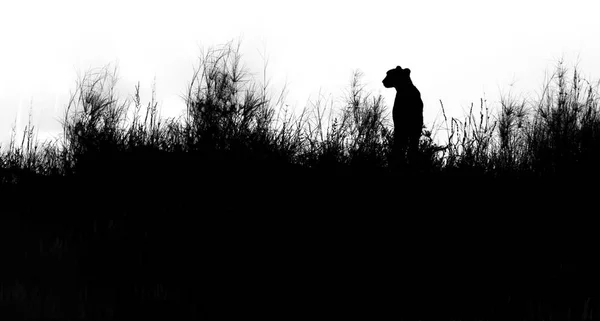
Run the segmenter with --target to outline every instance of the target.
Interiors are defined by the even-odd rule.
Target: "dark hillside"
[[[327,101],[316,101],[299,114],[288,113],[282,98],[272,98],[264,87],[253,84],[240,66],[240,55],[231,44],[208,52],[195,72],[186,97],[187,111],[178,119],[160,119],[154,97],[144,107],[137,87],[131,105],[112,94],[116,75],[104,69],[81,78],[63,119],[64,136],[58,141],[37,144],[31,125],[0,154],[0,173],[2,196],[0,291],[0,319],[61,320],[125,320],[134,319],[333,318],[427,320],[585,320],[598,318],[599,284],[596,264],[561,264],[571,242],[593,226],[600,143],[597,90],[582,83],[577,70],[569,80],[561,63],[545,94],[539,101],[502,100],[497,115],[491,115],[483,100],[479,111],[471,109],[464,119],[444,118],[443,143],[436,142],[434,129],[423,128],[416,161],[391,163],[393,135],[384,98],[365,92],[356,72],[341,108],[330,113]],[[580,257],[595,263],[593,251]]]

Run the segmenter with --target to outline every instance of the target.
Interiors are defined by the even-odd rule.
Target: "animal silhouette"
[[[423,124],[423,104],[419,90],[414,85],[410,77],[411,69],[398,67],[387,71],[386,77],[382,80],[384,87],[389,88],[395,88],[397,92],[395,98],[393,108],[394,138],[394,144],[392,150],[393,161],[394,165],[402,165],[414,163],[417,152]]]

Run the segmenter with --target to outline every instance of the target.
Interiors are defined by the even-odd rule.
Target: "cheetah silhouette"
[[[397,67],[386,72],[386,77],[382,80],[384,87],[389,88],[395,88],[397,91],[392,111],[394,127],[394,144],[392,148],[393,161],[394,165],[404,165],[413,163],[418,150],[419,141],[423,124],[423,103],[419,91],[414,85],[410,77],[410,69]]]

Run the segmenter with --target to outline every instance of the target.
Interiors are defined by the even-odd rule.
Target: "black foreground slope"
[[[367,318],[491,320],[561,318],[579,319],[596,304],[597,278],[591,265],[561,267],[522,256],[533,248],[539,253],[552,246],[542,238],[532,241],[527,238],[567,222],[559,218],[539,220],[539,212],[569,204],[565,192],[556,193],[557,181],[494,179],[468,177],[399,175],[372,173],[357,175],[319,171],[271,171],[230,172],[225,176],[188,173],[184,181],[168,176],[111,184],[107,177],[96,176],[97,181],[77,179],[40,179],[5,188],[12,203],[2,222],[5,263],[1,281],[8,296],[2,298],[2,313],[30,318],[125,320],[130,318],[225,319],[235,316],[281,319],[313,316]],[[539,202],[560,194],[562,202]],[[509,195],[530,195],[520,201]]]

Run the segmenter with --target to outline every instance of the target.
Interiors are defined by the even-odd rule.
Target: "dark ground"
[[[1,319],[87,319],[91,320],[158,319],[231,319],[235,316],[280,319],[300,318],[328,318],[426,320],[494,320],[581,319],[592,306],[596,312],[598,281],[596,264],[563,265],[543,262],[560,262],[554,228],[570,229],[565,225],[577,210],[578,184],[555,181],[521,181],[460,177],[354,176],[334,176],[302,172],[292,174],[222,179],[188,176],[195,186],[167,180],[129,184],[107,184],[49,180],[5,188],[7,210],[0,224],[2,251],[0,307]],[[547,249],[555,251],[551,260],[541,258]],[[554,219],[548,211],[557,211]],[[16,211],[18,203],[26,206]]]

